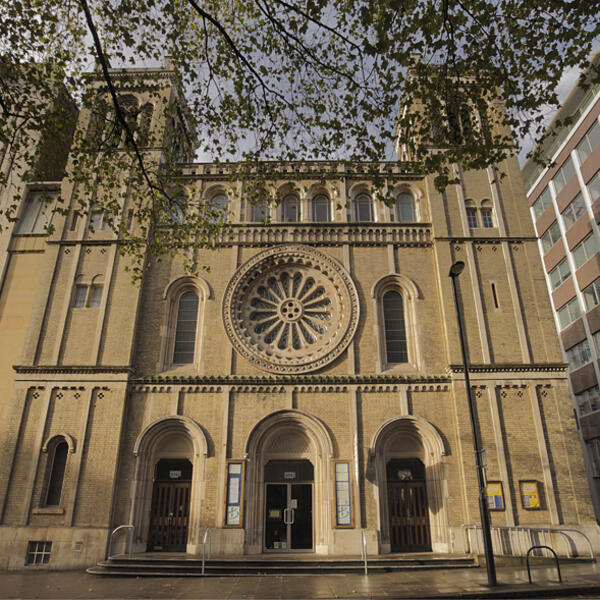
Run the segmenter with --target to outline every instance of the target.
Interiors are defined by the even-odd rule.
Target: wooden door
[[[185,552],[186,548],[189,516],[190,487],[191,482],[154,482],[150,521],[150,528],[148,540],[148,551],[176,551]]]
[[[391,552],[431,551],[431,545],[426,488],[424,481],[407,481],[405,482],[388,482],[388,502],[390,521]]]

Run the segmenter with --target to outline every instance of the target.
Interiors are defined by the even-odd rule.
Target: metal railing
[[[133,539],[134,525],[128,524],[124,525],[121,525],[115,528],[111,533],[109,538],[107,558],[111,558],[113,556],[112,551],[113,536],[118,532],[122,530],[127,529],[129,533],[126,543],[126,554],[131,555],[132,551]]]
[[[364,574],[367,575],[368,573],[367,549],[367,544],[366,531],[363,527],[361,530],[362,537],[362,541],[361,554],[364,565]]]
[[[210,528],[207,528],[204,533],[203,540],[203,545],[202,564],[201,575],[204,576],[205,574],[206,548],[207,546],[207,541],[209,541],[210,535]],[[209,553],[210,551],[210,543],[209,545]]]
[[[550,551],[553,555],[558,575],[559,583],[562,583],[562,578],[560,570],[559,562],[558,557],[555,551],[551,547],[544,545],[540,545],[536,546],[532,546],[527,553],[526,561],[529,583],[532,583],[531,571],[529,561],[530,553],[537,549],[546,549]]]
[[[566,550],[566,554],[568,558],[579,556],[578,545],[572,536],[580,536],[584,540],[589,552],[589,558],[595,559],[592,544],[587,535],[578,529],[567,528],[534,527],[516,526],[491,526],[494,554],[508,556],[525,556],[530,546],[544,545],[556,548],[563,546]],[[481,525],[475,524],[463,524],[466,552],[471,554],[475,553],[482,554],[482,545],[478,533],[481,529]],[[476,548],[472,547],[470,531],[475,532]],[[563,544],[556,544],[557,538],[562,540]]]

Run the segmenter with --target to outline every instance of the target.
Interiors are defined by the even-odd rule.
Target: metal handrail
[[[534,543],[532,537],[533,533],[541,534],[560,535],[564,537],[566,541],[567,557],[571,557],[571,553],[569,552],[570,540],[568,533],[581,535],[587,544],[589,552],[589,556],[593,561],[595,558],[592,543],[587,535],[583,532],[577,529],[571,528],[532,527],[518,526],[491,526],[497,537],[500,531],[513,531],[517,533],[526,533],[529,537],[530,544]],[[478,524],[465,524],[461,525],[464,531],[465,545],[471,553],[471,545],[468,530],[472,529],[476,531],[482,527]],[[525,555],[525,548],[520,548],[522,557]],[[479,547],[479,540],[477,537],[477,544]]]
[[[115,528],[111,533],[109,539],[108,550],[108,554],[107,558],[112,558],[112,546],[113,538],[114,534],[123,529],[129,529],[131,533],[128,537],[128,542],[126,546],[126,553],[131,556],[132,544],[132,534],[134,530],[134,525],[127,524],[125,525],[121,525]]]
[[[562,578],[560,570],[559,562],[558,557],[556,553],[550,546],[542,545],[538,545],[530,547],[527,553],[526,562],[529,582],[531,585],[532,581],[530,568],[529,561],[529,556],[532,551],[536,549],[540,549],[544,548],[550,550],[554,557],[556,564],[557,571],[558,575],[559,583],[562,583]]]
[[[205,574],[205,570],[206,550],[207,540],[209,539],[210,535],[210,528],[207,528],[204,533],[203,540],[203,547],[202,564],[201,575],[204,576]]]
[[[361,529],[362,539],[362,546],[361,551],[362,555],[362,559],[364,563],[364,574],[367,575],[368,573],[367,549],[366,531],[363,527],[363,529]]]

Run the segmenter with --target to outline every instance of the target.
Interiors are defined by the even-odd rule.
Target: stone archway
[[[448,529],[446,489],[443,457],[447,454],[443,440],[433,425],[424,419],[414,416],[406,416],[389,420],[381,426],[374,436],[371,447],[375,466],[377,485],[376,499],[379,508],[380,552],[385,553],[391,552],[390,509],[388,502],[388,494],[386,468],[390,460],[419,460],[424,466],[427,503],[431,541],[431,549],[435,552],[449,552],[449,533]]]
[[[134,477],[132,484],[132,500],[130,518],[130,523],[134,525],[134,552],[145,552],[147,546],[154,471],[157,462],[162,459],[188,459],[192,466],[189,519],[187,539],[187,552],[194,552],[199,543],[199,532],[198,527],[201,501],[205,477],[205,462],[208,447],[206,438],[200,426],[190,418],[182,416],[168,416],[153,422],[140,433],[134,445],[135,466]]]
[[[249,554],[262,553],[264,548],[265,521],[265,467],[270,461],[293,460],[309,460],[314,470],[313,513],[314,553],[327,554],[330,546],[331,530],[331,500],[330,471],[333,454],[333,445],[327,430],[317,418],[297,410],[282,410],[270,415],[258,423],[249,436],[246,448],[248,463],[246,473],[246,496],[247,500],[245,552]]]

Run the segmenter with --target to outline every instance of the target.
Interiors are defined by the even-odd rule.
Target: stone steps
[[[363,561],[354,557],[344,558],[316,558],[297,555],[283,558],[242,556],[240,557],[207,559],[205,565],[205,576],[241,576],[363,573],[364,569]],[[88,573],[99,575],[122,576],[200,576],[202,572],[202,558],[197,556],[140,555],[121,555],[99,562],[96,566],[86,569]],[[400,571],[465,568],[475,567],[474,558],[463,556],[432,555],[384,557],[371,557],[368,561],[368,573]]]

